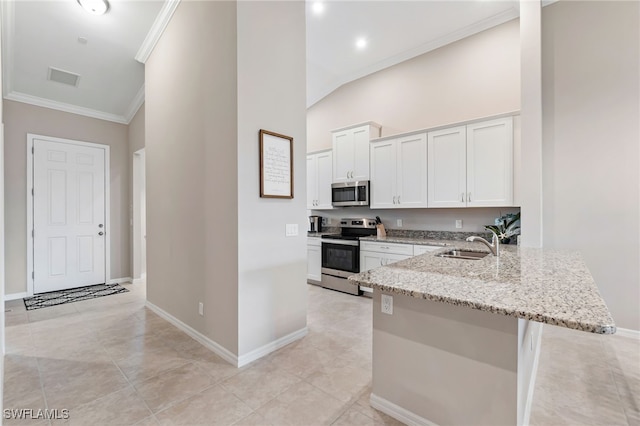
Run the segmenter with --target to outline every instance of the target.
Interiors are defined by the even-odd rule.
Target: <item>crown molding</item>
[[[144,64],[148,59],[167,26],[173,14],[177,8],[181,0],[167,0],[164,4],[155,21],[137,53],[135,57],[136,60]]]
[[[145,88],[144,83],[138,92],[131,102],[124,116],[125,120],[128,125],[135,116],[145,100]]]
[[[325,85],[324,90],[317,91],[315,96],[312,95],[307,101],[307,107],[310,107],[343,85],[376,72],[395,65],[439,48],[446,45],[494,27],[519,17],[519,9],[515,7],[508,10],[433,40],[385,59],[374,64],[360,69],[341,77],[334,79]]]
[[[13,84],[12,77],[12,67],[11,65],[14,61],[14,48],[13,50],[15,33],[14,26],[14,0],[7,0],[5,1],[0,1],[0,11],[2,26],[1,36],[2,38],[2,86],[3,94],[6,95],[12,91]]]
[[[130,122],[123,116],[107,113],[100,111],[46,99],[14,91],[4,96],[5,99],[60,111],[84,116],[122,124],[127,124]]]

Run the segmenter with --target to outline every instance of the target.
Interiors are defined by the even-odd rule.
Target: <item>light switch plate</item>
[[[456,229],[461,229],[463,227],[462,222],[462,220],[457,220],[456,219],[455,224]]]
[[[285,235],[286,236],[288,237],[297,236],[299,232],[298,229],[298,224],[286,224]]]
[[[398,227],[402,227],[403,225],[403,220],[401,219],[397,219],[397,225]]]

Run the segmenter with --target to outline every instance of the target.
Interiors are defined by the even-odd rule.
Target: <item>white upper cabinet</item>
[[[427,139],[425,133],[373,142],[370,145],[371,181],[371,195],[370,208],[408,208],[427,207]]]
[[[366,124],[354,126],[337,130],[332,132],[333,146],[333,183],[354,181],[369,180],[369,141],[380,136],[380,126],[375,123],[371,122]]]
[[[371,143],[370,148],[371,181],[370,184],[370,208],[395,208],[397,178],[396,180],[396,145],[394,140],[386,140],[388,141],[375,142]]]
[[[507,117],[429,132],[428,139],[429,207],[479,207],[508,206],[513,205],[513,117]]]
[[[466,207],[466,126],[458,126],[428,133],[428,207]]]
[[[513,117],[509,117],[467,125],[467,207],[498,206],[508,206],[513,205]]]
[[[322,152],[307,155],[307,209],[321,210],[332,209],[331,198],[331,191],[333,156],[331,151],[324,151]]]

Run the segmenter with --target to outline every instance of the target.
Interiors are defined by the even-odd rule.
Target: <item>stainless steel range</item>
[[[358,286],[347,283],[347,277],[360,272],[360,248],[359,237],[376,235],[376,220],[364,218],[346,218],[340,220],[341,235],[322,235],[322,253],[321,286],[331,289],[356,295],[361,294]]]

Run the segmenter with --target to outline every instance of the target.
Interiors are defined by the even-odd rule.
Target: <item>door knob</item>
[[[101,231],[97,234],[100,236],[103,236],[104,234],[105,233]]]
[[[102,228],[105,226],[102,224],[97,225],[100,227],[98,228]]]

